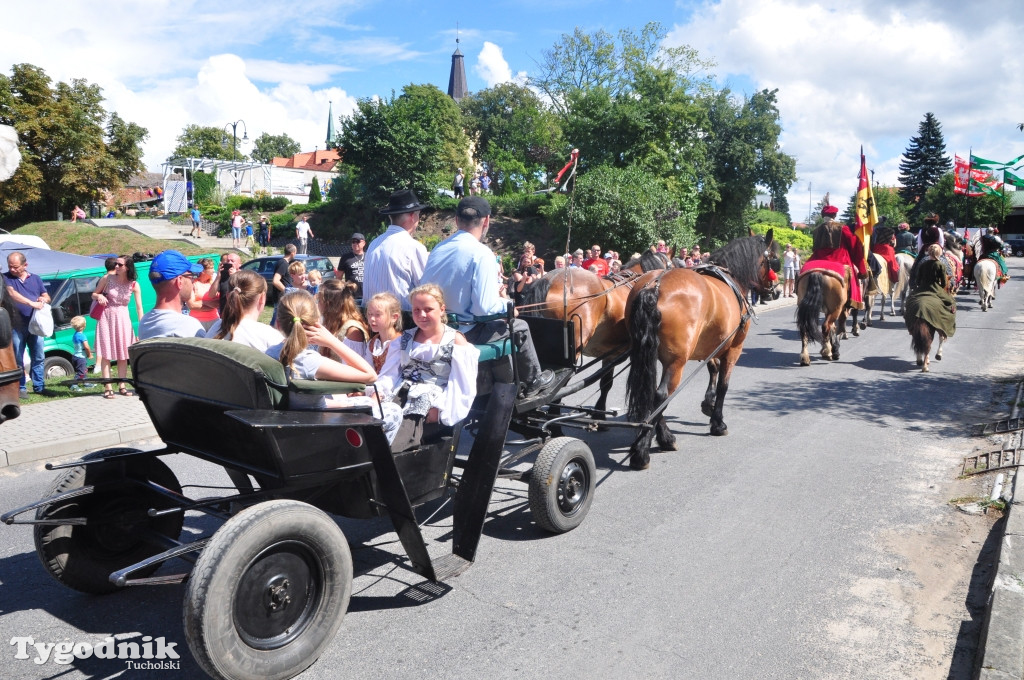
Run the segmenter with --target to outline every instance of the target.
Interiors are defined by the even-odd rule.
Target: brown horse
[[[632,339],[627,394],[629,420],[638,423],[651,421],[652,428],[644,427],[631,447],[630,466],[635,469],[647,469],[652,436],[656,436],[658,445],[664,450],[674,450],[676,445],[662,412],[680,385],[685,364],[690,360],[707,361],[709,381],[701,406],[703,413],[711,418],[710,433],[719,437],[729,432],[723,418],[723,405],[732,370],[740,356],[752,314],[747,300],[750,287],[766,293],[761,282],[767,278],[765,271],[777,249],[770,229],[766,236],[753,236],[735,240],[713,253],[708,266],[645,273],[634,286],[627,300],[627,321]],[[661,381],[657,381],[657,362],[662,366]]]
[[[829,269],[809,269],[805,267],[797,282],[797,323],[802,345],[800,357],[800,365],[806,366],[810,365],[808,346],[811,339],[822,344],[821,355],[828,360],[839,360],[840,336],[844,333],[849,305],[850,278],[853,274],[848,266],[845,277]],[[818,325],[823,313],[824,321]],[[857,327],[855,322],[853,330],[856,334]]]
[[[15,418],[20,414],[19,395],[19,383],[22,371],[18,366],[14,356],[12,337],[12,321],[14,310],[10,298],[6,293],[6,287],[0,281],[0,424],[6,420]]]
[[[641,257],[626,263],[620,273],[601,278],[589,271],[579,268],[555,269],[526,287],[519,309],[522,313],[563,320],[574,319],[579,334],[575,345],[583,348],[582,354],[602,360],[605,372],[600,381],[600,395],[594,407],[597,411],[604,411],[613,382],[612,367],[624,360],[630,339],[625,320],[625,303],[633,285],[643,272],[671,267],[671,261],[662,254],[647,251]]]

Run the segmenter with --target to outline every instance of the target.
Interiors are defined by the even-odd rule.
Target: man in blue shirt
[[[50,298],[43,282],[39,276],[29,273],[25,255],[21,252],[16,251],[10,253],[7,258],[8,271],[4,273],[4,282],[11,297],[15,304],[15,313],[12,319],[13,331],[13,347],[18,368],[23,368],[24,354],[27,348],[30,359],[30,374],[35,392],[50,397],[50,392],[45,389],[44,375],[45,355],[44,348],[45,338],[31,333],[27,328],[34,312],[50,302]],[[25,375],[23,369],[20,380],[20,388],[23,395],[27,392]]]
[[[510,300],[499,296],[501,273],[494,254],[481,240],[489,227],[490,219],[490,207],[488,202],[480,196],[468,196],[459,202],[456,212],[457,232],[436,246],[429,256],[421,280],[425,283],[436,283],[443,291],[447,311],[456,315],[462,331],[470,343],[479,344],[490,342],[509,335],[508,325],[504,318],[486,320],[496,315],[504,315]],[[526,322],[515,318],[512,326],[519,349],[517,356],[519,375],[525,384],[525,395],[535,394],[554,383],[554,374],[549,370],[542,370]]]

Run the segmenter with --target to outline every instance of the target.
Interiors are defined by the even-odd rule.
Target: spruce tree
[[[928,112],[919,126],[918,135],[910,140],[910,144],[904,153],[904,157],[899,166],[900,173],[899,180],[902,185],[900,192],[902,198],[913,206],[910,213],[915,216],[919,212],[917,205],[930,187],[936,184],[941,177],[952,170],[952,161],[946,154],[945,145],[940,124],[932,113]]]
[[[309,203],[320,203],[322,200],[322,196],[319,185],[318,178],[314,176],[313,177],[308,199]]]

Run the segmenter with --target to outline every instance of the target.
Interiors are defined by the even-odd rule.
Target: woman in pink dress
[[[136,340],[128,305],[134,295],[137,318],[141,318],[143,314],[140,289],[133,261],[129,257],[119,256],[116,260],[114,273],[102,278],[92,296],[95,301],[106,306],[96,326],[95,347],[101,358],[102,377],[106,380],[111,379],[110,361],[117,361],[119,379],[127,378],[128,347]],[[109,383],[105,383],[104,398],[113,399],[114,395]],[[124,396],[131,395],[122,381],[119,386],[119,393]]]

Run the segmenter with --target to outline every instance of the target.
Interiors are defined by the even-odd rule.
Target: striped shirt
[[[408,292],[420,284],[428,256],[425,246],[417,241],[399,225],[391,224],[386,231],[371,242],[365,255],[363,278],[363,301],[367,300],[379,292],[391,292],[399,301],[404,311],[411,311]]]

